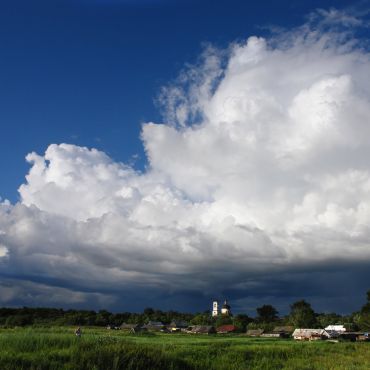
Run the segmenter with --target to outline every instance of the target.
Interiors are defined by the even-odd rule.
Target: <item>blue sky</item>
[[[235,312],[254,313],[255,307],[272,303],[284,314],[294,300],[305,298],[319,311],[352,312],[360,307],[368,290],[370,251],[370,171],[368,160],[370,153],[370,99],[369,2],[327,1],[278,1],[62,0],[0,1],[0,117],[1,139],[0,172],[0,305],[54,306],[140,310],[147,306],[191,311],[207,309],[214,298],[229,298]]]
[[[140,169],[145,165],[146,159],[139,139],[142,122],[161,120],[160,112],[154,103],[161,87],[176,77],[185,64],[194,62],[202,50],[204,42],[225,48],[231,41],[242,40],[251,34],[266,35],[266,26],[291,27],[301,24],[309,13],[317,8],[344,7],[348,1],[257,1],[180,1],[71,0],[43,1],[13,0],[0,2],[0,45],[2,53],[0,73],[0,126],[3,139],[0,169],[4,175],[1,181],[0,197],[15,201],[18,197],[17,189],[22,184],[28,167],[23,157],[31,151],[42,153],[50,143],[69,143],[98,148],[110,154],[114,159],[126,162],[139,155],[136,164]]]

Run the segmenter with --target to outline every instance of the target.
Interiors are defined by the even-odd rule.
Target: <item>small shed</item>
[[[237,327],[234,325],[222,325],[216,329],[217,333],[223,334],[232,333],[237,331]]]
[[[260,337],[264,332],[264,330],[262,329],[250,329],[248,330],[247,330],[246,334],[247,336],[256,337]]]

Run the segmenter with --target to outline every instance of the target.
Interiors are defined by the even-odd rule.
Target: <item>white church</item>
[[[213,302],[212,317],[216,317],[220,315],[220,312],[222,316],[232,316],[231,309],[230,305],[228,303],[226,299],[224,302],[224,303],[221,308],[221,313],[219,310],[219,306],[218,301],[215,301]]]

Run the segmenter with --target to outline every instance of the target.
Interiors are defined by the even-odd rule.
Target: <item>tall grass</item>
[[[156,334],[134,335],[126,334],[119,331],[109,331],[101,329],[83,329],[82,338],[75,337],[71,328],[29,329],[0,330],[0,370],[28,369],[41,370],[64,369],[68,370],[143,369],[163,370],[168,369],[213,369],[217,370],[266,369],[370,369],[370,343],[328,343],[323,342],[309,343],[297,343],[291,340],[259,339],[248,338],[241,336],[198,336],[175,334]]]

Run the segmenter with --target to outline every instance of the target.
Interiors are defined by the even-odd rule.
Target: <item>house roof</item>
[[[221,326],[216,329],[218,333],[219,332],[232,332],[238,329],[237,328],[235,325],[223,325]]]
[[[156,321],[150,321],[145,325],[152,326],[163,326],[164,324],[162,322]]]
[[[345,329],[344,325],[328,325],[325,329],[325,330],[334,331],[339,331],[341,332],[346,331],[346,327]]]
[[[292,333],[294,331],[294,327],[292,326],[277,326],[273,329],[273,333]]]
[[[191,332],[194,333],[205,333],[214,332],[215,330],[216,329],[212,326],[193,326]]]
[[[174,320],[170,323],[169,327],[181,328],[185,328],[189,326],[188,322],[180,320]]]
[[[151,330],[156,331],[160,330],[164,328],[164,324],[160,322],[153,321],[149,321],[148,323],[143,326],[143,328],[148,329],[146,330]]]
[[[329,338],[329,334],[323,329],[319,329],[305,328],[303,329],[299,328],[294,330],[293,335],[295,337],[305,337],[318,336],[328,336]]]
[[[254,335],[260,335],[265,331],[262,329],[249,329],[251,330],[247,330],[246,334],[249,335],[253,336]]]

